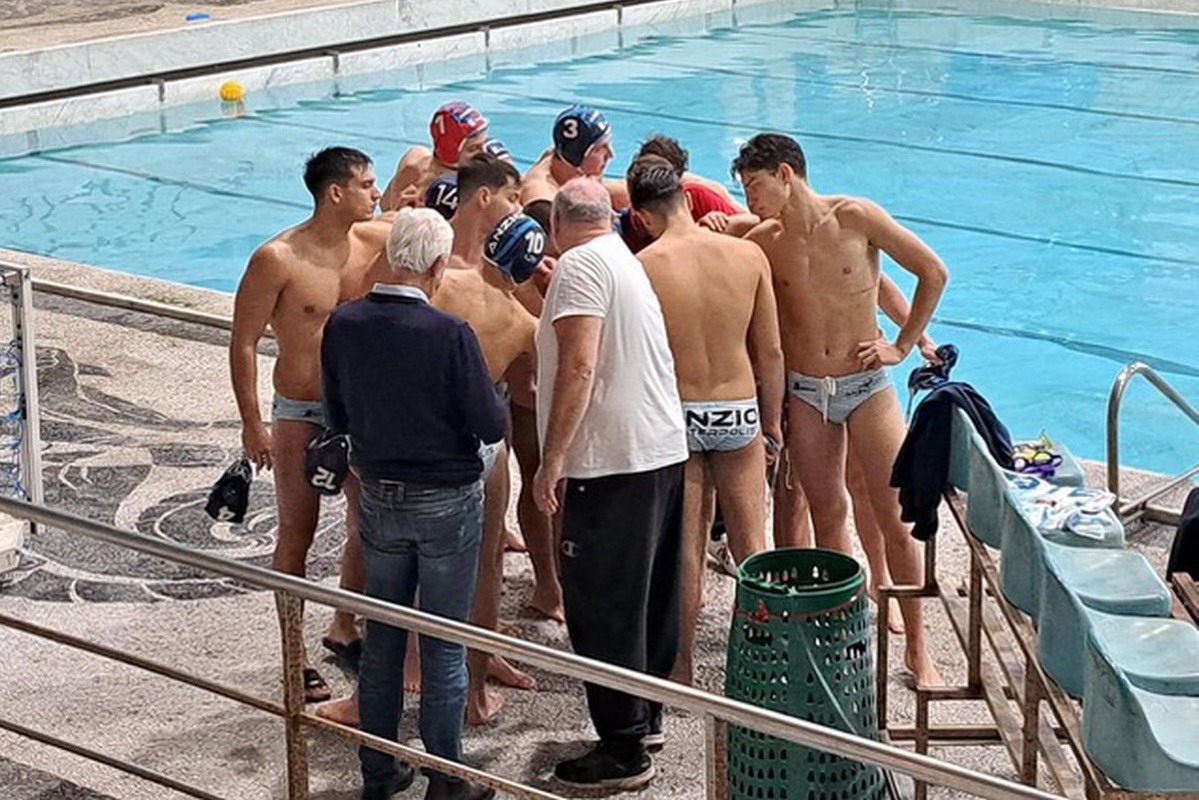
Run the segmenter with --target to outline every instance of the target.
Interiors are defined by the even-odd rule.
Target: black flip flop
[[[305,695],[305,701],[309,703],[317,703],[329,700],[332,696],[331,689],[316,668],[308,667],[303,670],[303,683]]]
[[[362,638],[357,638],[347,643],[337,642],[325,636],[322,640],[322,644],[335,658],[339,662],[347,668],[356,673],[358,672],[362,653]]]

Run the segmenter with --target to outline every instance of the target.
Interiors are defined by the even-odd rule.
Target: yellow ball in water
[[[219,95],[222,100],[228,102],[235,102],[244,99],[245,93],[244,87],[239,83],[235,81],[227,81],[219,87]]]

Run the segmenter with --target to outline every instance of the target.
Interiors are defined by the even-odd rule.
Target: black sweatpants
[[[683,463],[647,472],[567,481],[562,514],[561,577],[568,630],[576,653],[660,677],[670,675],[678,650],[682,521]],[[622,750],[636,748],[642,736],[661,725],[661,704],[591,684],[585,685],[591,718],[601,740]]]

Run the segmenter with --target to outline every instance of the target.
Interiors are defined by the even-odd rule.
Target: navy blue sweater
[[[400,481],[437,486],[463,485],[479,479],[482,471],[479,444],[500,441],[506,429],[506,411],[492,383],[475,334],[465,322],[432,307],[420,298],[373,291],[365,297],[335,309],[325,327],[322,348],[323,393],[328,427],[336,433],[349,433],[351,444],[351,462],[364,479]]]

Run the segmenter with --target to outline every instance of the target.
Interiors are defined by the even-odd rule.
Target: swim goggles
[[[1038,439],[1032,442],[1016,444],[1013,454],[1014,469],[1019,473],[1037,475],[1048,478],[1054,476],[1063,459],[1061,454],[1052,450],[1052,443],[1043,432]]]

